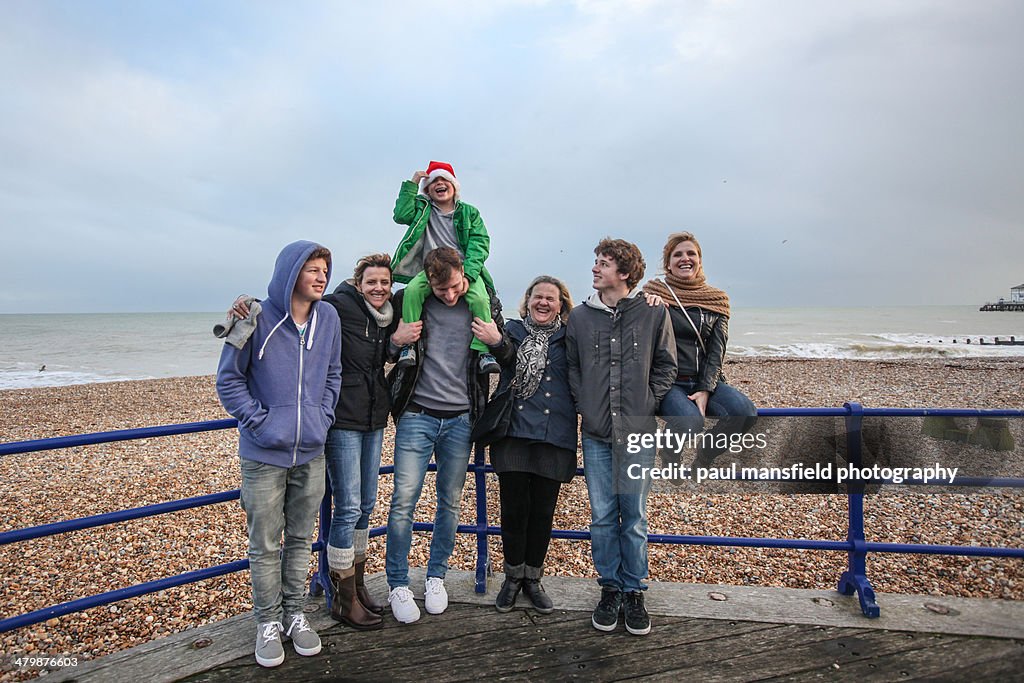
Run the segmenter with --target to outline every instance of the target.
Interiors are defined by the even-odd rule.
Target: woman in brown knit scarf
[[[719,418],[712,432],[716,445],[734,434],[741,434],[749,430],[756,421],[756,407],[748,397],[725,381],[722,369],[728,339],[729,299],[725,292],[707,284],[702,265],[702,252],[698,240],[689,232],[678,232],[670,235],[664,247],[662,265],[665,272],[665,281],[653,280],[644,285],[644,293],[660,296],[668,307],[677,345],[678,375],[676,382],[662,401],[659,411],[673,430],[696,433],[702,430],[705,415]],[[694,466],[707,467],[725,448],[700,448]]]

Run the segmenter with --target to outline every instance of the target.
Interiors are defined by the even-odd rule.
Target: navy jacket
[[[574,451],[578,448],[577,419],[574,403],[570,392],[565,339],[566,329],[564,325],[549,338],[548,362],[537,391],[527,399],[515,397],[508,436],[543,442]],[[505,337],[508,342],[509,353],[496,352],[495,356],[503,368],[496,392],[504,390],[514,378],[516,354],[521,343],[528,335],[525,325],[519,319],[506,322]]]

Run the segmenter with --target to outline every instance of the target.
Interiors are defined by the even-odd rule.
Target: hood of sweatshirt
[[[279,254],[276,260],[273,274],[268,287],[268,299],[274,303],[279,309],[290,315],[291,296],[302,268],[313,252],[322,246],[313,242],[301,240],[286,245]],[[329,283],[331,272],[331,267],[329,263],[327,277]]]
[[[609,307],[601,300],[599,292],[595,291],[583,302],[589,307],[609,313],[609,314],[614,313],[615,309]],[[620,302],[625,302],[629,299],[636,298],[640,291],[640,287],[636,287],[620,300]]]
[[[264,306],[278,318],[261,346],[258,357],[262,359],[268,342],[281,325],[291,318],[291,298],[299,275],[310,255],[321,245],[308,241],[301,240],[286,245],[279,254],[276,260],[273,274],[269,284],[267,300],[273,307]],[[318,320],[317,306],[313,305],[308,325],[308,333],[306,339],[306,348],[311,349]],[[331,265],[328,264],[327,279],[329,283],[331,272]]]

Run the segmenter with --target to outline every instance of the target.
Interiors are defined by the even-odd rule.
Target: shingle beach
[[[212,432],[0,457],[0,531],[9,530],[237,488],[239,480],[235,430]],[[234,502],[0,547],[0,617],[7,618],[53,604],[246,557],[245,515]],[[735,359],[725,365],[729,378],[761,407],[841,406],[847,400],[869,407],[1024,408],[1024,359],[952,359],[891,361]],[[3,680],[16,680],[26,673],[11,671],[10,658],[18,655],[97,657],[178,631],[245,612],[251,608],[247,572],[239,573],[54,619],[2,635]],[[223,418],[211,376],[0,391],[0,442]],[[752,493],[713,493],[694,487],[658,488],[648,503],[651,533],[845,539],[847,499],[844,495],[768,495]],[[864,501],[870,541],[1021,547],[1024,543],[1024,491],[1012,490],[967,494],[914,492],[905,488],[889,487]],[[651,580],[833,589],[846,564],[845,554],[833,552],[650,545]],[[1024,560],[876,554],[868,556],[868,574],[876,591],[1024,600]],[[552,541],[547,573],[594,577],[587,542]],[[556,528],[581,529],[590,521],[583,479],[563,488],[556,514]],[[475,556],[475,538],[459,535],[451,567],[471,570]],[[385,524],[391,489],[390,476],[384,476],[371,528]],[[383,538],[371,540],[368,571],[383,571]],[[423,567],[429,536],[416,534],[411,564]],[[431,521],[433,491],[425,488],[416,520]],[[497,479],[490,476],[490,524],[498,524]],[[463,499],[462,522],[474,520],[471,482]],[[500,539],[490,539],[493,565],[501,570]],[[386,430],[384,462],[391,462],[393,429]],[[1022,477],[1019,464],[1005,474]],[[1018,442],[1013,457],[1019,458],[1024,446]]]

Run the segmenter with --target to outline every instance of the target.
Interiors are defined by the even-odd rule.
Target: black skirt
[[[577,455],[574,451],[543,442],[514,437],[506,437],[489,446],[490,461],[496,472],[527,472],[565,483],[570,482],[575,475],[577,467]]]

